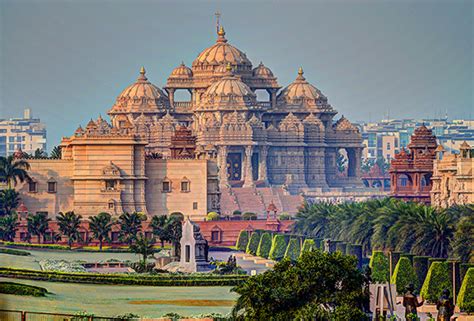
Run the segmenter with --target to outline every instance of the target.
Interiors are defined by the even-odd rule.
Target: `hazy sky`
[[[216,38],[214,12],[220,10],[229,42],[245,52],[255,66],[261,61],[271,68],[283,87],[295,79],[299,65],[303,66],[306,78],[325,94],[334,108],[352,120],[379,120],[390,110],[390,117],[431,117],[448,112],[450,118],[474,117],[473,84],[473,32],[474,1],[289,1],[122,1],[50,1],[0,0],[0,118],[19,117],[26,105],[47,124],[49,148],[59,143],[60,137],[71,135],[79,124],[85,125],[89,119],[105,113],[113,104],[117,95],[136,79],[140,66],[146,66],[148,79],[161,88],[173,68],[183,61],[189,66],[200,51],[213,44]]]

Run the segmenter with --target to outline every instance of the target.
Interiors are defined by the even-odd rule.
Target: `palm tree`
[[[104,212],[100,212],[97,216],[93,216],[89,218],[89,228],[95,238],[99,240],[99,248],[101,252],[102,250],[103,240],[110,242],[110,238],[109,236],[112,229],[112,222],[111,215]]]
[[[26,160],[22,159],[17,159],[12,155],[5,157],[0,157],[0,181],[7,182],[8,189],[12,189],[19,182],[23,182],[30,178],[27,172],[30,168],[29,164]]]
[[[336,209],[335,205],[328,202],[324,202],[311,204],[307,202],[305,202],[302,207],[296,215],[296,221],[294,226],[294,230],[296,233],[314,237],[317,238],[324,238],[328,237],[329,233],[329,226],[330,218],[333,214]]]
[[[453,245],[453,256],[460,259],[463,263],[474,263],[474,213],[471,215],[462,217],[456,226],[456,230],[454,234]]]
[[[0,192],[0,215],[7,215],[12,214],[13,211],[18,207],[20,199],[19,194],[18,192],[13,189],[6,189],[1,191]]]
[[[38,213],[34,215],[33,214],[29,214],[27,220],[27,227],[29,235],[35,235],[37,236],[37,240],[40,245],[41,241],[41,236],[43,236],[43,238],[49,227],[49,222],[52,220],[48,217],[47,213]]]
[[[62,155],[61,147],[59,146],[55,146],[52,150],[50,156],[51,159],[61,159]]]
[[[133,243],[137,235],[142,229],[142,220],[146,220],[146,217],[144,217],[138,213],[134,212],[135,213],[124,213],[119,216],[120,234],[120,239],[130,245]]]
[[[168,231],[166,227],[167,223],[167,219],[166,215],[162,215],[160,216],[154,216],[150,224],[153,230],[153,234],[157,236],[159,239],[161,243],[161,247],[163,248],[164,246],[164,242],[169,240],[169,238]]]
[[[81,223],[82,215],[77,215],[72,211],[64,213],[60,212],[56,218],[58,222],[59,228],[63,235],[68,237],[68,243],[70,250],[74,241],[82,241],[81,235],[79,230]]]
[[[173,255],[175,256],[179,256],[181,251],[180,244],[180,240],[182,236],[182,222],[184,218],[183,216],[177,215],[171,215],[168,219],[165,227],[167,236],[167,240],[173,244]]]
[[[4,241],[14,241],[14,238],[16,234],[17,228],[19,224],[17,220],[17,215],[15,214],[10,214],[12,215],[7,215],[3,217],[0,217],[0,238]]]
[[[153,245],[155,241],[156,240],[145,237],[143,233],[139,233],[136,237],[134,243],[130,245],[130,250],[134,253],[141,255],[142,255],[142,261],[141,261],[144,267],[146,268],[146,262],[147,258],[155,253],[155,250]]]

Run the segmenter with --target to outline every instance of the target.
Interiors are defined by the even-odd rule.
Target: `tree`
[[[268,258],[269,253],[271,248],[272,240],[270,233],[266,232],[264,232],[261,236],[259,244],[257,250],[256,255],[263,258]]]
[[[301,250],[301,255],[306,252],[315,250],[317,248],[315,243],[313,239],[305,239],[303,243],[303,246]]]
[[[166,228],[168,239],[166,240],[170,242],[173,244],[173,248],[174,256],[179,256],[180,254],[180,242],[182,235],[182,221],[184,220],[184,216],[172,216],[170,215],[165,228]]]
[[[293,238],[288,242],[288,245],[286,249],[284,257],[289,259],[292,261],[296,261],[300,256],[300,244],[298,240]]]
[[[347,165],[347,160],[345,156],[339,152],[337,155],[336,161],[336,165],[338,170],[340,173],[344,173],[346,169]]]
[[[112,218],[110,214],[105,212],[100,212],[97,216],[93,216],[89,218],[89,228],[93,235],[95,239],[99,240],[99,250],[102,251],[103,241],[110,242],[110,234],[112,230]]]
[[[143,216],[136,212],[132,213],[124,213],[119,216],[120,234],[120,240],[130,245],[134,242],[137,235],[142,229],[142,224]]]
[[[19,182],[23,182],[30,178],[27,172],[30,168],[29,164],[26,160],[22,159],[17,159],[12,155],[5,157],[0,157],[0,181],[7,183],[8,189],[12,189]]]
[[[461,261],[466,263],[470,262],[474,262],[474,214],[469,215],[461,218],[456,227],[456,230],[454,234],[453,245],[453,256],[460,259]]]
[[[6,189],[0,191],[0,215],[7,215],[12,214],[14,210],[18,207],[20,200],[19,193],[13,189]]]
[[[27,228],[29,235],[33,236],[37,236],[37,242],[41,244],[41,237],[42,235],[44,240],[44,235],[45,235],[49,228],[49,223],[51,220],[48,216],[48,214],[43,212],[39,212],[41,213],[33,214],[29,214],[27,218]]]
[[[216,221],[220,219],[220,215],[216,212],[209,212],[206,217],[206,221]]]
[[[4,241],[14,241],[14,237],[15,237],[18,225],[17,217],[16,213],[15,213],[0,217],[0,238]]]
[[[355,258],[337,253],[325,253],[319,250],[306,252],[294,263],[287,259],[276,264],[273,270],[249,278],[243,283],[231,289],[240,295],[233,309],[233,316],[238,320],[350,320],[355,321],[367,319],[362,310],[363,303],[369,298],[362,292],[365,284],[363,275],[357,270]]]
[[[64,236],[68,237],[68,244],[70,249],[72,248],[72,244],[76,241],[83,241],[79,230],[81,223],[82,215],[77,215],[72,211],[70,211],[65,213],[61,212],[57,215],[56,219],[59,225],[59,229]]]
[[[33,156],[34,159],[43,159],[48,157],[47,153],[43,150],[39,148],[37,148],[34,153]]]
[[[329,225],[330,219],[333,215],[337,208],[332,204],[328,202],[314,203],[305,202],[298,212],[295,217],[296,221],[294,225],[294,232],[300,234],[317,238],[324,238],[328,237],[329,231]]]
[[[50,156],[51,159],[61,159],[62,155],[62,151],[60,146],[55,146],[52,150]]]
[[[247,245],[246,252],[247,253],[252,255],[256,255],[260,240],[260,234],[257,232],[253,232]]]
[[[249,232],[245,230],[241,230],[239,234],[239,236],[236,243],[236,247],[238,250],[245,251],[247,247],[249,239]]]
[[[164,242],[168,240],[169,238],[168,231],[166,227],[167,223],[167,219],[166,215],[162,215],[160,216],[154,216],[151,221],[150,226],[152,227],[154,236],[157,236],[161,243],[161,247],[163,248],[164,246]]]
[[[401,257],[396,265],[391,279],[391,284],[395,284],[397,293],[402,296],[406,291],[408,285],[413,284],[415,289],[418,289],[419,287],[417,274],[416,274],[410,261],[407,257]]]
[[[143,233],[139,233],[137,237],[136,236],[135,241],[134,243],[130,245],[130,250],[134,253],[138,254],[142,256],[142,260],[141,261],[144,267],[146,267],[146,262],[147,258],[155,253],[155,250],[153,246],[156,240],[145,237]]]
[[[269,259],[274,260],[280,260],[284,257],[287,245],[284,235],[276,234],[278,235],[274,235],[272,242],[272,245],[269,254]]]

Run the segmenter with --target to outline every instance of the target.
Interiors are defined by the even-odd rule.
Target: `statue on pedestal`
[[[438,310],[437,321],[449,321],[451,317],[454,313],[454,306],[452,302],[452,298],[450,298],[450,291],[446,288],[443,292],[436,305]]]
[[[423,305],[424,301],[418,302],[417,296],[413,293],[414,289],[414,285],[410,283],[407,287],[407,291],[403,297],[403,305],[405,308],[405,317],[407,321],[412,321],[416,320],[415,315],[417,318],[417,307],[419,307]]]

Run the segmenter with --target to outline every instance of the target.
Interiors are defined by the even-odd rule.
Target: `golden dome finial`
[[[140,74],[143,75],[145,75],[146,71],[144,67],[142,66],[140,70]]]
[[[222,37],[225,36],[225,31],[223,26],[220,26],[220,27],[217,33],[219,37],[220,36]]]
[[[231,72],[232,71],[232,67],[229,61],[226,66],[226,70],[227,72]]]
[[[298,75],[301,76],[304,74],[303,68],[301,67],[299,67],[298,71]]]

